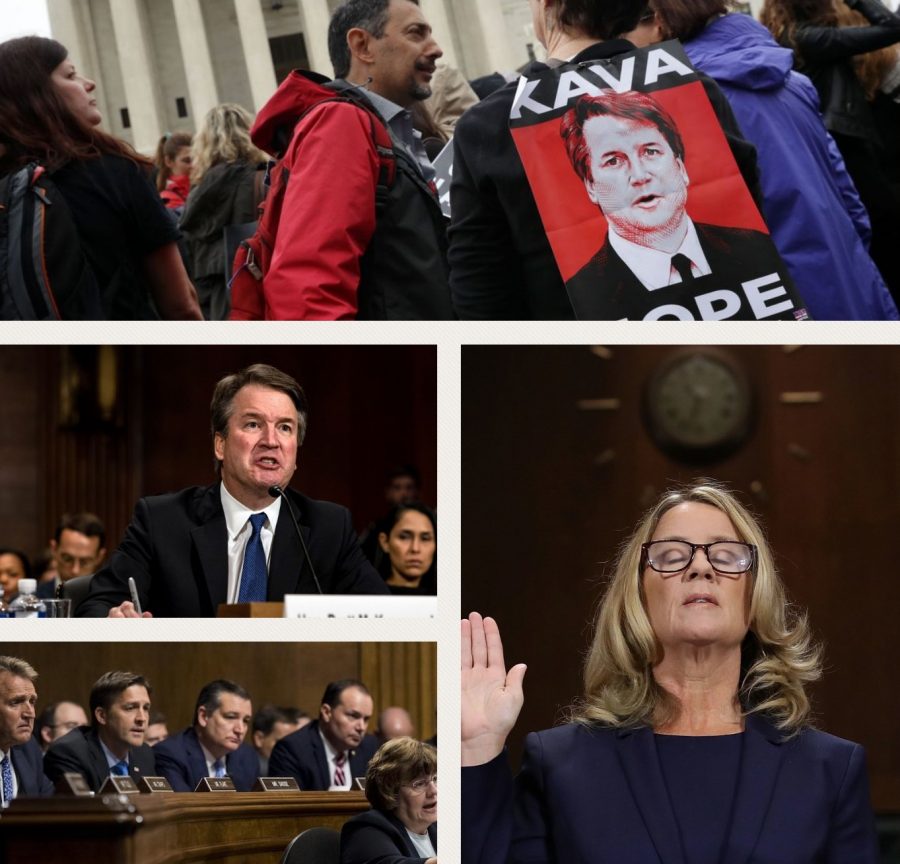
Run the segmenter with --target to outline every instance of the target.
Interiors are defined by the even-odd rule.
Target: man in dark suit
[[[250,791],[257,777],[258,762],[255,751],[244,741],[252,716],[252,706],[248,692],[238,684],[221,678],[205,685],[199,692],[192,726],[156,744],[154,749],[158,771],[168,779],[174,791],[194,791],[203,777],[231,777],[237,791]]]
[[[353,789],[356,777],[364,777],[368,763],[379,747],[379,739],[365,733],[374,710],[372,697],[363,683],[354,679],[343,679],[328,684],[322,698],[318,719],[278,741],[272,751],[269,762],[269,775],[274,776],[294,776],[302,790],[345,791]]]
[[[16,797],[48,796],[53,794],[53,786],[43,772],[41,749],[33,737],[37,696],[34,683],[38,673],[25,661],[9,656],[0,656],[0,806],[6,807]]]
[[[57,574],[56,578],[48,582],[43,582],[38,585],[37,596],[44,598],[53,598],[59,585],[77,577],[96,572],[106,553],[105,543],[106,529],[101,519],[93,513],[84,512],[63,515],[49,544]]]
[[[135,579],[144,616],[214,617],[219,604],[268,600],[279,601],[288,593],[389,593],[383,581],[361,554],[348,511],[336,504],[309,499],[288,489],[307,424],[307,400],[297,381],[273,367],[257,364],[218,381],[211,405],[215,460],[222,481],[208,488],[194,487],[177,493],[140,499],[125,537],[107,567],[95,575],[88,598],[75,611],[81,617],[139,617],[129,598],[128,577]],[[303,539],[299,537],[287,504],[296,516]],[[287,496],[269,494],[275,485],[285,490]]]
[[[686,211],[689,184],[683,140],[671,116],[648,93],[606,91],[599,95],[582,97],[562,119],[561,131],[571,163],[584,184],[589,199],[603,214],[609,228],[603,246],[566,284],[576,315],[581,319],[690,320],[803,318],[807,315],[768,236],[762,232],[694,223]]]
[[[156,771],[153,750],[143,742],[149,718],[151,686],[145,677],[131,672],[111,671],[101,676],[93,686],[90,695],[91,726],[78,727],[52,743],[44,757],[44,770],[52,782],[57,783],[65,772],[80,773],[93,791],[98,792],[109,775],[130,776],[135,779],[144,776],[153,776]]]

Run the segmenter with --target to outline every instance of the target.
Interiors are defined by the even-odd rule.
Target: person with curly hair
[[[877,87],[879,58],[870,53],[900,42],[900,17],[877,0],[765,0],[759,18],[780,43],[795,51],[795,67],[810,78],[818,91],[825,125],[834,138],[871,219],[872,227],[871,253],[896,301],[900,298],[900,252],[896,243],[900,232],[900,198],[884,167],[885,156],[869,99]],[[868,26],[857,26],[862,19]]]
[[[236,103],[224,103],[209,109],[194,140],[192,158],[191,183],[193,187],[181,218],[180,227],[185,236],[193,276],[204,315],[208,320],[227,320],[230,307],[226,275],[231,262],[227,260],[223,231],[227,226],[251,223],[257,219],[257,208],[263,197],[263,179],[268,156],[249,140],[253,117],[246,109]]]
[[[568,724],[528,735],[522,769],[514,784],[504,762],[503,747],[523,702],[524,665],[506,670],[497,622],[473,612],[462,624],[463,860],[469,864],[646,864],[652,862],[807,864],[848,861],[877,864],[878,852],[862,746],[811,728],[807,685],[820,676],[820,649],[812,643],[806,618],[789,605],[769,547],[758,520],[725,487],[705,481],[667,492],[645,515],[620,551],[600,610],[584,669],[584,693],[570,710]]]

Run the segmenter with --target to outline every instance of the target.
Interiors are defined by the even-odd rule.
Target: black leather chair
[[[72,599],[72,614],[74,615],[77,608],[86,598],[89,592],[93,574],[86,574],[86,575],[75,577],[59,584],[56,591],[58,597],[62,599]]]
[[[316,827],[304,831],[292,839],[283,853],[280,864],[340,864],[340,832],[334,829],[325,827]]]

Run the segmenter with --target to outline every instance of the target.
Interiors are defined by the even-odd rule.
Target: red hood
[[[252,141],[262,150],[282,159],[291,140],[294,128],[300,117],[311,107],[324,99],[334,98],[335,92],[322,86],[330,82],[328,78],[313,72],[293,70],[281,84],[275,93],[259,112],[251,132]]]

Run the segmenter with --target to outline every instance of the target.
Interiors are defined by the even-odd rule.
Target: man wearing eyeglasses
[[[79,726],[88,726],[87,716],[82,706],[74,702],[68,701],[61,701],[49,704],[41,714],[37,724],[38,735],[41,748],[45,752],[52,741],[58,739]]]
[[[54,580],[39,584],[37,592],[38,596],[49,598],[55,596],[58,585],[80,576],[92,574],[97,571],[106,554],[105,543],[106,529],[99,517],[89,511],[73,514],[65,514],[58,525],[54,537],[49,543],[57,575]]]

